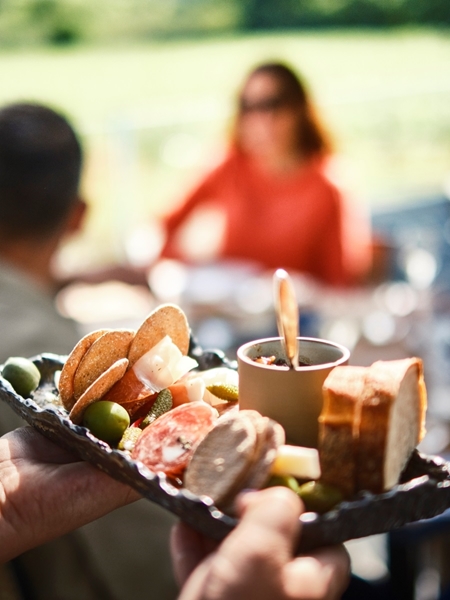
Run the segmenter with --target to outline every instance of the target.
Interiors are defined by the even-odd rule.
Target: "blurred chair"
[[[445,195],[423,199],[374,212],[371,220],[375,238],[375,255],[378,249],[378,259],[387,273],[391,279],[407,280],[414,285],[424,286],[428,285],[448,287],[450,280],[450,201]]]

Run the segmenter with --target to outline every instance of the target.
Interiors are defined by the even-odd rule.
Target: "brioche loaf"
[[[423,437],[425,432],[426,393],[423,377],[422,361],[416,358],[391,361],[379,361],[368,367],[356,367],[350,366],[336,367],[328,376],[323,386],[324,398],[323,410],[319,418],[319,449],[323,481],[339,488],[347,498],[362,490],[380,493],[395,485],[413,450]]]

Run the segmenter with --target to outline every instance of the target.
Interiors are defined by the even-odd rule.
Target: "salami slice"
[[[132,452],[132,458],[141,462],[151,470],[155,472],[164,472],[167,476],[179,477],[183,472],[197,446],[214,425],[217,414],[215,410],[203,401],[198,401],[187,404],[183,404],[171,410],[160,417],[151,425],[147,427],[139,438]]]

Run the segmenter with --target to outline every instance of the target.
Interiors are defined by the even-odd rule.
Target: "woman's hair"
[[[298,111],[302,117],[299,121],[299,128],[297,137],[299,150],[307,157],[318,155],[326,155],[332,152],[333,146],[329,135],[323,126],[304,84],[291,68],[281,62],[262,63],[250,72],[242,89],[245,89],[246,83],[253,77],[259,75],[268,75],[277,81],[279,87],[278,106],[290,106]],[[239,123],[245,108],[241,98],[239,106],[233,136],[235,145],[239,148],[238,135]]]

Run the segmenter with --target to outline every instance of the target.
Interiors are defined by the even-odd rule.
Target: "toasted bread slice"
[[[356,446],[357,442],[365,375],[367,371],[366,367],[350,366],[341,366],[332,370],[325,381],[323,388],[323,407],[319,420],[319,450],[322,475],[321,479],[326,483],[338,487],[346,497],[352,496],[356,490]]]

